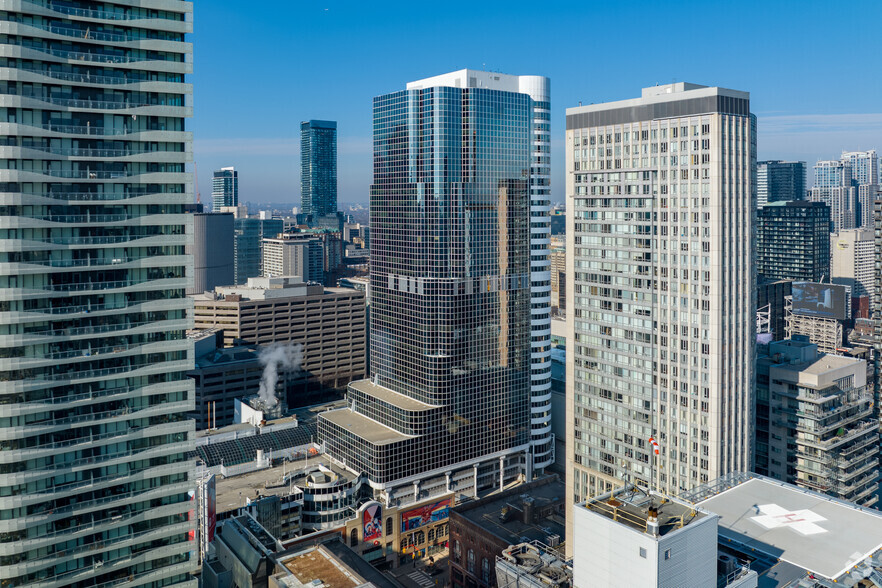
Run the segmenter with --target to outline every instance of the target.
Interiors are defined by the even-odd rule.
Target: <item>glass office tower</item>
[[[238,187],[238,174],[234,167],[227,167],[213,172],[212,185],[212,212],[221,212],[223,207],[231,207],[238,206],[239,202]]]
[[[311,221],[327,215],[335,215],[337,211],[337,123],[333,121],[311,120],[301,122],[301,202],[302,211]]]
[[[806,163],[801,161],[764,161],[757,163],[757,205],[761,208],[768,203],[792,201],[800,201],[806,199]]]
[[[534,100],[530,92],[547,96],[548,80],[537,76],[516,76],[465,70],[408,84],[408,89],[374,99],[374,182],[371,192],[371,379],[349,385],[350,408],[322,413],[318,431],[330,454],[356,471],[365,472],[375,488],[385,488],[387,498],[418,492],[408,480],[446,476],[448,489],[460,470],[469,472],[467,481],[457,482],[457,492],[465,492],[467,483],[476,491],[485,472],[500,483],[531,467],[531,202]]]
[[[112,2],[22,0],[4,3],[0,92],[0,358],[0,582],[5,586],[77,587],[195,585],[190,573],[196,569],[191,473],[196,463],[187,459],[194,424],[184,414],[193,410],[192,383],[184,374],[193,367],[184,333],[190,322],[185,291],[191,264],[184,251],[192,232],[192,216],[184,213],[185,204],[194,200],[185,164],[192,160],[191,139],[183,121],[191,114],[191,88],[184,79],[191,71],[192,2],[169,0],[131,0]]]

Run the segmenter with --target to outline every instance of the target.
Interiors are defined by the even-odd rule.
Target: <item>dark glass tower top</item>
[[[337,210],[337,123],[333,121],[311,120],[301,122],[301,201],[302,213],[309,215],[310,219],[336,214]]]

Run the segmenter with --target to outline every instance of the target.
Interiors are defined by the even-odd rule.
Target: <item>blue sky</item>
[[[629,0],[536,1],[356,2],[297,0],[204,0],[195,2],[194,67],[195,116],[191,123],[203,202],[209,199],[211,170],[234,164],[240,171],[240,200],[299,204],[299,121],[309,119],[338,120],[339,202],[366,202],[371,176],[371,97],[404,88],[407,81],[467,67],[516,74],[542,74],[552,79],[553,200],[563,201],[563,132],[566,107],[637,97],[644,86],[684,81],[750,91],[752,111],[759,117],[759,159],[800,159],[810,162],[838,157],[840,150],[882,148],[882,0],[855,0],[845,3],[810,0]]]

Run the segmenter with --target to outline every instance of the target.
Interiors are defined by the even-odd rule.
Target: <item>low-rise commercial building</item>
[[[449,559],[451,585],[455,587],[472,587],[491,588],[498,585],[496,574],[496,561],[509,546],[524,542],[537,541],[553,547],[559,546],[565,534],[565,511],[566,505],[564,484],[555,474],[526,484],[521,484],[478,500],[466,502],[452,509],[450,518],[451,538],[451,549]]]

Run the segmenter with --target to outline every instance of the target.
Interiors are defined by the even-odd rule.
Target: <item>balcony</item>
[[[63,27],[48,25],[42,25],[31,22],[23,22],[12,20],[13,23],[39,29],[53,34],[80,39],[119,43],[124,42],[141,40],[141,37],[120,33],[93,31],[88,28],[84,30],[79,28]]]
[[[146,102],[131,102],[123,100],[108,100],[84,99],[68,97],[48,96],[31,92],[14,93],[10,92],[0,93],[0,96],[16,96],[24,98],[29,98],[57,106],[61,106],[70,108],[104,110],[115,110],[130,109],[148,107],[159,107],[184,108],[184,104],[167,104],[163,102],[154,103]]]
[[[23,144],[20,146],[14,144],[6,146],[17,147],[57,155],[71,157],[100,158],[118,158],[131,156],[135,155],[152,154],[158,155],[163,154],[174,154],[185,155],[184,151],[154,151],[143,149],[98,149],[76,148],[53,148],[49,147]]]
[[[176,197],[182,199],[188,198],[186,194],[174,193],[146,192],[139,192],[135,193],[131,192],[124,193],[106,192],[60,192],[26,193],[14,193],[19,194],[23,197],[38,197],[49,198],[62,201],[83,202],[115,201],[132,199],[147,196],[163,196]],[[47,217],[19,215],[19,218],[37,218],[45,221]],[[188,202],[193,198],[189,198]]]
[[[19,380],[0,380],[0,393],[11,393],[58,385],[67,385],[80,382],[126,374],[126,377],[132,377],[153,373],[177,371],[186,371],[192,369],[192,362],[187,360],[165,362],[158,364],[147,364],[120,366],[116,367],[75,371],[57,374],[45,374],[35,378]]]
[[[47,1],[35,0],[22,0],[22,4],[29,4],[52,11],[58,14],[80,17],[107,20],[121,20],[121,21],[146,19],[150,17],[132,14],[127,11],[117,12],[78,8],[55,4],[51,0]]]

